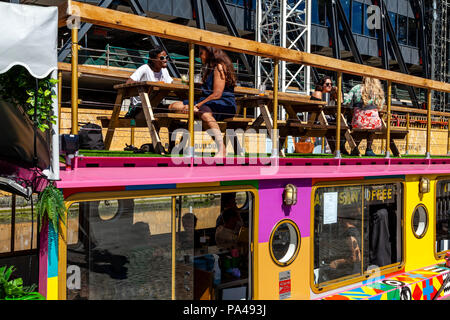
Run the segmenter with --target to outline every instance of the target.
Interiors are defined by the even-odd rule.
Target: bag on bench
[[[97,125],[92,123],[88,123],[80,128],[79,133],[80,149],[95,150],[104,150],[105,148],[104,141],[103,143],[102,128]]]

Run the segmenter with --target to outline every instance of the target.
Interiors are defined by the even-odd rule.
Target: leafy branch
[[[34,108],[35,102],[36,84],[36,80],[23,66],[15,66],[7,72],[0,75],[0,98],[19,106],[23,107],[31,120],[34,121],[34,116],[35,112]],[[56,124],[56,120],[57,116],[53,114],[53,99],[56,98],[55,87],[58,81],[50,76],[43,79],[38,79],[38,86],[36,100],[37,100],[36,117],[37,127],[42,131],[49,129],[51,123]]]
[[[10,279],[11,275],[16,269],[12,266],[8,267],[4,266],[0,268],[0,300],[46,300],[40,293],[33,291],[36,289],[36,285],[27,286],[23,286],[23,282],[22,278]]]
[[[60,221],[65,225],[65,217],[66,207],[64,202],[64,198],[62,192],[51,183],[39,194],[37,208],[38,217],[40,225],[40,232],[44,223],[46,219],[50,225],[51,223],[55,231],[60,230],[58,227],[59,223],[57,222]]]

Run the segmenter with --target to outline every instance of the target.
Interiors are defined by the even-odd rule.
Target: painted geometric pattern
[[[450,281],[448,281],[444,289],[444,296],[449,295],[450,295]],[[448,278],[446,277],[450,277],[450,273],[446,273],[443,277],[444,281]]]
[[[442,265],[437,265],[395,275],[389,278],[381,279],[376,282],[368,283],[366,285],[348,290],[322,298],[325,300],[411,300],[431,300],[436,294],[441,287],[446,276],[449,276],[450,270]],[[438,297],[442,297],[450,293],[450,285],[447,285],[448,288],[443,289]]]

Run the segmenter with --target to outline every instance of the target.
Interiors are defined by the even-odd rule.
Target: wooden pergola
[[[432,90],[436,91],[450,93],[450,84],[364,65],[323,56],[280,47],[272,45],[181,25],[141,16],[69,0],[59,6],[59,27],[66,26],[68,21],[71,21],[72,41],[72,133],[77,133],[78,91],[78,35],[77,22],[85,22],[105,27],[164,38],[189,43],[190,76],[189,81],[189,127],[191,142],[191,151],[193,156],[194,138],[194,46],[198,45],[215,47],[230,51],[269,58],[274,60],[274,86],[273,90],[274,98],[274,130],[277,130],[278,92],[278,66],[280,61],[292,62],[337,72],[338,97],[337,102],[336,157],[340,157],[340,145],[342,78],[343,73],[348,74],[377,78],[388,82],[387,103],[387,128],[386,141],[390,141],[391,103],[391,95],[392,83],[402,84],[427,90],[427,132],[426,155],[430,158],[431,138],[431,104]],[[390,147],[386,142],[386,156],[389,157]],[[277,141],[273,141],[274,151],[277,147]]]

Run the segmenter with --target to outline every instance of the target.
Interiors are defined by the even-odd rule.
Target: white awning
[[[5,72],[15,65],[20,65],[24,67],[36,78],[44,78],[51,72],[57,69],[57,44],[58,22],[58,7],[42,7],[27,5],[0,2],[0,74]]]

